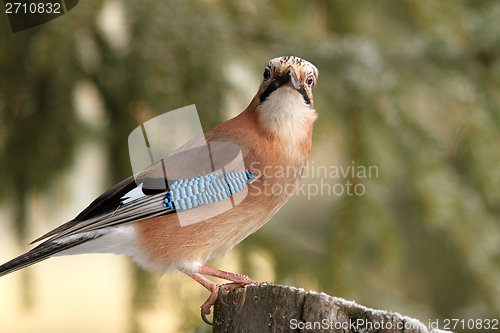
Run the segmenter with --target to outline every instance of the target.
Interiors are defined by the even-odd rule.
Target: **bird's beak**
[[[309,99],[305,90],[303,84],[301,84],[292,68],[289,68],[285,73],[279,76],[272,81],[262,93],[260,97],[260,103],[266,100],[269,95],[274,91],[281,87],[289,84],[297,91],[304,96],[306,103],[310,104]]]
[[[289,68],[281,77],[277,78],[277,87],[280,87],[288,84],[289,82],[298,92],[300,88],[301,89],[302,85],[298,79],[293,69],[294,68]]]
[[[290,80],[293,86],[296,90],[299,90],[301,86],[301,84],[299,80],[297,78],[293,69],[290,69],[288,72],[289,77],[290,75]]]
[[[292,85],[296,91],[300,93],[303,97],[305,103],[311,106],[311,102],[309,96],[308,96],[304,86],[297,78],[293,69],[291,68],[290,68],[287,74]]]

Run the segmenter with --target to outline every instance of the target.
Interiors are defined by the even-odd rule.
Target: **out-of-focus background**
[[[241,112],[255,94],[269,58],[293,54],[315,63],[320,73],[314,96],[319,117],[315,125],[313,150],[302,190],[264,227],[225,256],[208,263],[216,267],[248,274],[254,279],[292,285],[350,299],[367,306],[395,311],[443,326],[445,319],[483,320],[499,318],[500,306],[500,111],[500,2],[496,0],[272,1],[161,1],[85,0],[62,18],[13,35],[6,14],[0,14],[0,261],[6,261],[27,250],[29,241],[75,216],[108,187],[132,174],[126,138],[137,125],[162,113],[195,103],[205,130]],[[206,332],[211,329],[200,321],[199,307],[209,293],[180,272],[161,276],[140,270],[127,258],[110,255],[89,255],[51,259],[0,279],[0,332],[128,332]]]

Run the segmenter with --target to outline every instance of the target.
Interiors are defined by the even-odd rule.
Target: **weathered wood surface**
[[[424,324],[417,320],[397,313],[367,308],[356,303],[322,293],[310,292],[298,288],[264,283],[264,284],[248,286],[244,289],[235,289],[223,297],[224,301],[230,306],[225,306],[218,301],[215,306],[213,333],[230,332],[323,332],[361,333],[376,332],[391,333],[396,332],[433,333],[446,332],[438,329],[429,330]]]

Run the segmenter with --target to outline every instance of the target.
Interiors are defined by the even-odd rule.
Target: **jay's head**
[[[262,83],[256,97],[260,101],[257,110],[261,123],[270,131],[274,133],[289,137],[297,133],[301,130],[307,130],[312,124],[316,118],[316,114],[314,108],[312,89],[315,85],[318,77],[318,70],[314,65],[307,61],[297,57],[291,56],[287,56],[271,59],[264,70]]]

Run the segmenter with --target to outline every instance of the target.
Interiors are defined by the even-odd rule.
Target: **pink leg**
[[[201,307],[201,315],[204,322],[212,326],[212,323],[205,316],[211,313],[210,309],[212,305],[214,305],[216,301],[219,296],[219,292],[220,286],[217,284],[197,273],[189,275],[191,277],[211,292],[211,294]]]
[[[232,273],[220,270],[205,266],[200,266],[198,270],[198,273],[215,277],[223,279],[237,283],[241,283],[243,285],[256,284],[259,283],[249,278],[248,276],[240,274]]]
[[[212,324],[205,316],[211,313],[210,309],[215,303],[218,297],[222,304],[227,305],[223,300],[221,296],[229,291],[239,287],[243,287],[250,284],[256,284],[258,283],[245,275],[232,273],[204,266],[200,266],[198,272],[193,274],[187,274],[211,292],[211,294],[201,307],[201,315],[204,322],[210,325]],[[203,274],[231,281],[233,283],[228,283],[221,286],[201,275]]]

